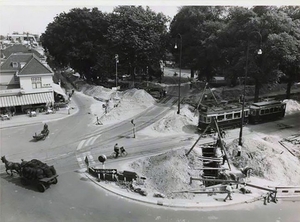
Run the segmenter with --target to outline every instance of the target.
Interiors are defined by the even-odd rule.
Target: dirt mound
[[[180,115],[177,114],[177,110],[173,110],[159,121],[155,123],[151,126],[151,129],[157,132],[162,133],[182,133],[183,129],[183,127],[188,126],[197,126],[198,117],[193,114],[192,110],[190,110],[194,108],[187,105],[183,105],[180,111]],[[163,136],[166,134],[159,134]]]
[[[145,187],[149,193],[157,191],[166,195],[167,198],[192,198],[194,194],[186,193],[180,193],[180,191],[190,190],[192,189],[199,188],[199,182],[194,182],[191,184],[189,184],[190,178],[191,176],[195,177],[199,177],[199,172],[198,168],[202,167],[202,162],[198,160],[197,156],[195,152],[191,152],[188,158],[185,154],[186,151],[182,149],[178,150],[174,150],[155,156],[148,157],[140,159],[134,162],[130,166],[139,174],[143,175],[147,178],[146,180]]]
[[[257,135],[256,137],[248,138],[244,138],[244,143],[241,157],[236,157],[238,140],[235,140],[227,146],[228,152],[231,157],[234,166],[238,168],[242,168],[247,166],[253,168],[253,174],[256,176],[276,182],[277,182],[283,185],[296,185],[300,183],[300,176],[297,170],[299,167],[299,159],[288,152],[279,142],[281,138],[277,136],[263,135]]]
[[[300,110],[300,105],[297,101],[289,99],[290,100],[285,100],[282,102],[286,103],[286,113],[287,115],[292,114],[296,112],[299,112]]]

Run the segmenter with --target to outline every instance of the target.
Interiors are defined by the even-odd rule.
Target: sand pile
[[[147,130],[147,135],[149,132],[150,129],[155,135],[160,136],[164,136],[167,134],[173,134],[185,132],[195,133],[195,132],[197,125],[198,117],[192,112],[194,108],[188,105],[181,105],[180,115],[177,114],[177,108],[176,110],[172,110],[165,116],[160,120],[151,125]],[[141,131],[142,135],[145,132]]]
[[[266,135],[262,134],[258,134],[257,136],[249,138],[245,137],[244,140],[244,144],[241,157],[235,157],[237,152],[237,145],[238,141],[234,140],[227,148],[234,166],[240,168],[248,166],[253,168],[253,174],[256,176],[276,182],[282,185],[300,185],[300,175],[298,171],[299,165],[300,164],[299,159],[288,152],[279,142],[282,138],[275,136]]]
[[[112,124],[130,118],[143,111],[154,104],[156,103],[153,97],[144,90],[133,89],[127,90],[123,92],[117,92],[117,93],[113,90],[105,88],[101,86],[96,86],[86,85],[82,91],[83,93],[95,98],[94,102],[90,107],[92,116],[98,116],[103,124]],[[107,114],[105,114],[105,109],[103,105],[108,105],[107,110]],[[104,102],[108,99],[108,103]]]
[[[297,101],[289,99],[290,100],[284,100],[283,102],[287,103],[286,104],[286,113],[287,115],[292,114],[296,112],[299,112],[300,110],[300,105]]]
[[[109,89],[102,86],[92,86],[94,85],[85,84],[82,88],[82,92],[87,95],[90,96],[94,97],[101,101],[102,100],[109,100],[114,94],[115,96],[115,90]]]
[[[177,191],[182,191],[195,189],[200,187],[200,182],[196,181],[190,185],[189,182],[191,176],[195,177],[199,177],[200,171],[196,169],[202,167],[202,162],[197,159],[196,151],[195,153],[193,150],[187,158],[185,154],[186,151],[182,149],[179,150],[174,150],[155,156],[148,157],[139,159],[131,164],[130,167],[139,174],[143,175],[147,178],[144,186],[147,190],[148,194],[149,193],[159,192],[165,194],[167,198],[192,198],[194,194],[188,193],[181,193]]]

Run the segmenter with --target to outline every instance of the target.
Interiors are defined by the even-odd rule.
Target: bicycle
[[[128,153],[123,146],[121,148],[120,146],[120,151],[118,157],[124,157],[128,155]],[[111,155],[112,157],[117,158],[116,153],[114,150],[113,153]]]

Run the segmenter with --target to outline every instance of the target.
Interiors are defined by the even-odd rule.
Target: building
[[[60,86],[54,83],[53,80],[54,73],[46,64],[42,62],[38,56],[33,53],[11,53],[0,66],[0,105],[1,113],[14,112],[16,113],[27,112],[28,110],[43,109],[47,106],[54,103],[59,99],[67,100],[66,96]]]

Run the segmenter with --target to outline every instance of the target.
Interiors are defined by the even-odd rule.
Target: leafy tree
[[[180,34],[182,39],[182,67],[190,67],[192,76],[193,76],[195,70],[199,70],[201,75],[209,79],[220,70],[216,69],[220,67],[221,59],[218,46],[216,43],[218,31],[222,28],[224,24],[222,18],[225,12],[226,7],[214,6],[183,6],[172,20],[170,27],[170,34],[173,39],[178,39],[178,34]],[[179,53],[175,53],[177,62],[179,59]]]
[[[110,25],[108,28],[108,32],[106,36],[112,52],[119,55],[119,60],[123,67],[127,67],[130,71],[129,73],[133,75],[136,73],[145,73],[148,66],[149,71],[160,76],[161,74],[159,66],[159,61],[162,60],[165,54],[167,35],[167,28],[166,23],[168,22],[168,18],[161,13],[156,14],[148,7],[144,8],[140,6],[120,6],[115,8],[110,17]]]
[[[47,25],[46,32],[42,34],[41,39],[42,44],[46,52],[47,52],[60,68],[70,66],[88,79],[92,79],[96,77],[99,70],[105,66],[105,54],[107,50],[106,45],[106,38],[104,37],[107,32],[108,23],[105,15],[96,8],[91,9],[83,8],[84,9],[74,8],[68,13],[62,13],[55,17],[54,21]]]
[[[228,22],[226,27],[219,36],[222,41],[222,55],[225,57],[228,64],[227,73],[235,73],[234,79],[238,76],[243,76],[245,72],[246,62],[248,53],[248,75],[253,77],[255,80],[255,101],[258,101],[259,95],[259,90],[262,84],[277,82],[279,77],[286,73],[283,68],[288,64],[294,64],[297,56],[297,46],[299,42],[296,37],[297,29],[295,25],[286,13],[279,12],[277,7],[266,7],[258,6],[250,9],[239,7],[230,8],[228,16],[227,15]],[[257,56],[257,48],[261,48],[263,52],[262,56]]]

